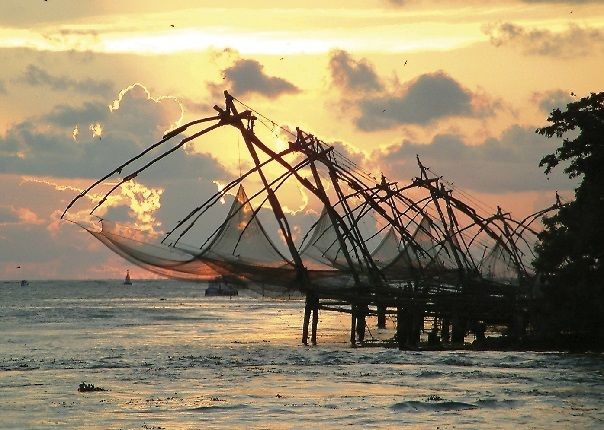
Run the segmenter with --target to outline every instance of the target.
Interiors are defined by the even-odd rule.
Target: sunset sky
[[[0,9],[0,279],[91,278],[121,277],[130,265],[106,249],[89,234],[58,218],[69,201],[85,187],[132,155],[158,140],[165,131],[188,120],[210,115],[214,104],[222,105],[224,88],[284,127],[299,127],[341,147],[368,170],[405,182],[417,174],[416,154],[431,168],[490,207],[500,205],[520,217],[553,203],[555,190],[568,198],[576,184],[557,171],[546,177],[537,163],[560,143],[535,134],[535,128],[545,125],[550,110],[604,88],[604,1],[520,0],[483,1],[453,0],[240,1],[160,0],[89,1],[57,0],[1,0]],[[218,135],[178,153],[151,182],[134,182],[123,188],[109,204],[108,213],[127,216],[141,228],[164,232],[192,201],[200,201],[239,173],[238,139],[233,135]],[[320,208],[299,191],[283,203],[303,224],[316,217]],[[146,276],[135,269],[135,276]]]

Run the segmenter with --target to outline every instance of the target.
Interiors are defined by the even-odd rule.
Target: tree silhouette
[[[563,138],[562,145],[553,153],[545,156],[540,163],[547,175],[561,163],[568,163],[564,171],[570,178],[581,178],[580,185],[575,190],[575,200],[561,207],[555,215],[544,219],[544,230],[539,236],[540,241],[537,247],[537,257],[534,263],[536,269],[543,279],[544,309],[548,315],[546,319],[552,335],[572,341],[576,347],[597,347],[601,349],[604,344],[604,273],[603,269],[604,247],[604,91],[568,104],[565,111],[554,109],[547,120],[552,124],[538,129],[537,133],[550,137]]]

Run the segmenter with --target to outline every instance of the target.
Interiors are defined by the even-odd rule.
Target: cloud
[[[491,115],[500,107],[500,102],[493,100],[484,94],[470,90],[443,71],[423,74],[402,85],[396,78],[387,84],[378,76],[373,65],[366,59],[355,60],[345,50],[332,52],[329,61],[332,87],[339,92],[339,108],[353,116],[357,128],[366,131],[384,130],[403,125],[426,125],[448,117],[483,117]]]
[[[0,140],[0,181],[3,176],[32,175],[28,192],[19,193],[27,204],[3,200],[2,204],[20,208],[17,212],[0,211],[0,216],[10,220],[17,216],[18,221],[9,235],[13,241],[21,234],[27,239],[30,235],[22,230],[25,224],[44,225],[46,230],[41,240],[51,242],[51,236],[57,236],[62,224],[57,219],[70,200],[84,187],[159,140],[165,131],[181,121],[183,112],[179,101],[173,97],[153,97],[142,84],[134,84],[124,89],[110,105],[105,102],[88,102],[78,107],[61,105],[45,116],[30,118],[9,128]],[[101,216],[125,222],[144,232],[158,233],[172,226],[187,213],[217,190],[211,180],[224,180],[233,178],[212,155],[195,152],[193,148],[181,148],[118,189],[96,213]],[[68,213],[68,219],[78,219],[87,214],[109,188],[100,186],[89,197],[80,200]],[[160,151],[154,150],[112,179],[111,185],[159,155]],[[92,123],[103,129],[101,137],[93,139],[88,130]],[[73,183],[75,178],[81,186],[73,188],[60,187],[56,182]],[[171,148],[184,136],[179,136],[163,146],[162,152]],[[211,222],[201,223],[201,232],[209,235]],[[34,186],[54,191],[43,193],[31,190]],[[74,126],[82,131],[77,138],[73,138]],[[53,196],[56,200],[42,199],[39,195]],[[30,199],[45,203],[37,206]],[[37,234],[42,235],[42,228],[37,228]],[[212,142],[212,134],[204,142]],[[221,220],[220,215],[210,219]],[[52,207],[52,215],[47,213]]]
[[[0,171],[8,173],[74,178],[72,177],[98,178],[160,139],[164,132],[179,122],[182,116],[182,107],[174,97],[152,97],[144,86],[136,84],[125,89],[112,104],[113,111],[104,102],[88,102],[79,107],[60,105],[41,118],[31,118],[11,126],[0,140]],[[226,173],[222,166],[210,156],[180,149],[165,159],[155,168],[151,169],[155,181],[174,180],[187,176],[198,177],[202,172],[214,178],[224,177]],[[88,130],[93,123],[103,129],[102,139],[93,139]],[[80,132],[76,142],[73,138],[73,129],[77,126]],[[158,155],[157,151],[148,155]]]
[[[255,60],[243,59],[238,59],[233,65],[223,70],[223,83],[207,85],[213,93],[219,93],[224,87],[229,87],[235,96],[242,96],[248,94],[258,94],[270,98],[276,98],[284,94],[291,94],[300,92],[299,88],[286,80],[281,78],[267,75],[264,71],[264,66]]]
[[[399,125],[410,124],[425,125],[447,117],[467,116],[472,117],[484,117],[492,114],[498,105],[490,100],[485,96],[472,92],[443,71],[439,71],[434,73],[424,74],[407,84],[405,88],[398,88],[396,93],[385,93],[370,97],[364,97],[357,101],[360,115],[356,120],[356,124],[360,129],[368,131],[392,128]]]
[[[541,111],[548,115],[555,109],[564,109],[573,99],[569,92],[560,89],[544,92],[537,92],[533,94],[533,101],[537,103]]]
[[[96,80],[89,78],[82,80],[78,80],[65,76],[59,76],[53,75],[36,65],[30,64],[19,78],[15,79],[16,82],[36,87],[45,86],[57,91],[69,91],[71,90],[88,94],[92,94],[107,95],[113,91],[113,85],[111,81],[107,80]]]
[[[103,122],[107,120],[110,114],[108,107],[104,104],[91,102],[86,102],[81,106],[77,107],[68,105],[58,105],[53,108],[51,112],[43,116],[43,119],[51,124],[63,127],[72,127],[76,124],[87,124],[100,121]]]
[[[329,59],[329,67],[333,83],[343,91],[355,91],[359,90],[366,91],[379,91],[383,89],[383,85],[380,80],[372,64],[365,59],[355,60],[345,51],[339,50],[331,53]]]
[[[109,109],[116,114],[113,119],[112,127],[122,130],[133,130],[145,139],[153,140],[161,136],[167,131],[179,125],[183,117],[184,108],[176,97],[168,96],[152,97],[148,89],[140,83],[135,83],[121,90],[115,100],[110,104]]]
[[[567,30],[559,32],[555,32],[545,29],[529,29],[513,23],[508,22],[504,23],[487,25],[483,30],[490,38],[491,43],[495,46],[510,46],[519,49],[526,54],[531,55],[546,56],[564,58],[569,58],[583,56],[589,54],[599,54],[604,46],[604,30],[596,28],[581,27],[575,24],[570,24]]]
[[[20,220],[13,206],[4,205],[0,205],[0,226],[11,223],[16,223]]]
[[[24,180],[16,175],[8,175],[3,173],[0,177],[0,187],[3,191],[2,200],[3,204],[0,208],[0,235],[2,242],[0,249],[0,278],[32,277],[48,279],[57,276],[71,276],[83,268],[102,264],[109,252],[97,252],[102,248],[89,240],[83,232],[67,223],[60,223],[58,227],[60,231],[53,231],[50,227],[57,218],[55,212],[75,191],[65,187],[57,187],[45,181],[32,181]],[[57,267],[57,273],[47,270],[50,266]],[[19,271],[15,271],[17,264],[22,267]],[[64,270],[58,270],[62,265]],[[97,249],[93,253],[91,248]]]
[[[344,142],[339,141],[329,142],[329,145],[333,146],[337,154],[343,156],[348,160],[353,162],[357,166],[361,167],[365,164],[366,160],[365,153],[361,151],[352,145]]]
[[[419,155],[422,163],[462,188],[491,193],[498,193],[543,190],[570,189],[577,185],[570,182],[567,177],[558,172],[553,173],[547,178],[538,166],[540,159],[554,149],[555,142],[536,134],[533,128],[513,126],[505,131],[500,138],[489,138],[479,145],[468,145],[460,136],[453,134],[438,134],[428,144],[408,141],[390,147],[375,156],[388,176],[406,181],[417,174],[415,156]]]

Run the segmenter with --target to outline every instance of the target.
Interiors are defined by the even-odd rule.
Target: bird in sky
[[[173,24],[169,25],[173,28],[176,26]]]
[[[570,95],[574,97],[577,95],[573,92],[571,92]]]
[[[405,60],[404,65],[404,66],[407,65],[408,60]]]

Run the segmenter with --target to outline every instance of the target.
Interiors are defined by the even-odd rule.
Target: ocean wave
[[[442,371],[432,370],[428,370],[424,369],[419,371],[416,376],[422,378],[429,378],[440,377],[444,374]]]
[[[501,408],[515,408],[520,406],[524,404],[524,402],[519,400],[507,399],[503,400],[491,399],[480,399],[477,401],[477,405],[482,408],[494,408],[492,409]]]
[[[456,411],[476,409],[480,407],[476,405],[469,403],[454,401],[440,401],[436,402],[430,401],[422,402],[424,401],[415,401],[407,401],[395,403],[391,407],[392,410],[406,412],[437,412]]]
[[[249,406],[245,404],[215,404],[211,405],[203,405],[192,408],[188,408],[181,411],[185,412],[215,412],[229,410],[239,410],[248,408]]]
[[[440,398],[440,396],[434,396],[434,400],[429,398],[425,401],[418,401],[414,400],[394,403],[390,408],[396,411],[411,412],[438,412],[457,411],[477,409],[512,409],[520,406],[524,403],[518,400],[508,399],[503,400],[493,399],[480,399],[474,403],[445,400]]]

